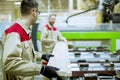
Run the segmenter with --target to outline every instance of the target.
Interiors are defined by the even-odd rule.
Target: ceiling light
[[[20,3],[22,2],[16,2],[13,4],[18,5],[22,4]]]

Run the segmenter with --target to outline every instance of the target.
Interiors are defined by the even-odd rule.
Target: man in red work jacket
[[[57,28],[57,27],[54,26],[54,24],[56,20],[56,14],[50,14],[48,18],[48,22],[49,20],[48,24],[45,25],[41,31],[41,38],[42,52],[44,54],[52,54],[53,49],[56,43],[56,42],[61,41],[67,42],[67,41],[61,34]],[[47,62],[43,60],[42,64],[43,63],[45,66],[47,63]],[[44,79],[44,80],[48,80],[45,76]]]
[[[52,53],[54,47],[56,43],[56,42],[61,41],[67,42],[67,40],[62,36],[60,32],[57,28],[57,27],[54,26],[54,24],[56,20],[56,14],[50,14],[48,20],[49,21],[48,24],[45,25],[41,31],[41,36],[42,50],[43,53]]]
[[[21,12],[21,17],[12,25],[4,31],[2,41],[2,50],[3,48],[2,57],[2,66],[3,76],[4,80],[34,80],[34,76],[37,75],[41,74],[49,78],[57,77],[59,79],[57,80],[61,80],[61,79],[57,73],[56,74],[56,70],[59,70],[55,67],[49,66],[45,66],[36,63],[36,60],[39,60],[44,59],[48,61],[51,55],[43,55],[40,53],[35,51],[33,47],[32,40],[31,42],[31,37],[29,35],[31,31],[30,28],[30,26],[34,24],[36,21],[39,14],[38,7],[38,3],[34,0],[23,0],[21,3],[21,8],[20,6]]]

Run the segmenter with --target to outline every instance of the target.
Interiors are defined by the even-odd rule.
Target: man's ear
[[[34,8],[33,10],[32,8],[31,13],[33,16],[36,16],[36,12]]]

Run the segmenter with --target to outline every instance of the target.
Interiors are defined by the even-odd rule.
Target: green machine
[[[62,32],[63,36],[64,36],[69,40],[110,40],[110,45],[111,43],[110,50],[112,52],[116,52],[116,39],[120,39],[120,32],[116,32],[112,31],[114,32],[109,31],[111,32],[104,31],[106,32],[99,31],[101,32],[95,32],[97,31],[91,32],[86,31],[82,32]]]
[[[116,45],[117,45],[116,41],[120,39],[120,24],[112,24],[112,26],[109,24],[103,24],[105,25],[101,25],[97,26],[99,25],[93,27],[84,29],[80,29],[80,27],[64,27],[60,28],[60,30],[63,36],[69,41],[84,41],[88,40],[92,41],[93,39],[93,41],[97,40],[101,41],[108,40],[110,44],[110,51],[114,53],[115,51],[116,53]],[[37,39],[40,39],[40,32],[38,32],[37,35]]]

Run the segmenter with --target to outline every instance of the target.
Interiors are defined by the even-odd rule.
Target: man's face
[[[37,9],[35,9],[34,12],[34,16],[33,25],[35,23],[40,13],[41,12]]]
[[[56,20],[56,16],[50,16],[49,19],[49,23],[50,25],[54,25],[54,24]]]

